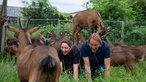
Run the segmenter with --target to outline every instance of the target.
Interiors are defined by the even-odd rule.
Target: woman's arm
[[[61,68],[61,73],[63,69],[62,65],[62,62],[60,62]]]
[[[110,58],[106,58],[105,60],[104,58],[105,70],[106,76],[107,78],[110,74],[110,63],[111,59]]]
[[[73,64],[73,76],[75,80],[78,80],[78,74],[79,64]]]

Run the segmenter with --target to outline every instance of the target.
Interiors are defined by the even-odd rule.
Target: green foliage
[[[37,37],[40,32],[44,32],[42,33],[46,36],[44,37],[48,37],[48,33],[51,32],[55,33],[56,36],[58,36],[60,32],[62,32],[66,31],[68,36],[68,38],[71,34],[72,28],[70,23],[64,23],[59,26],[55,25],[53,25],[53,24],[41,26],[41,29],[38,31],[32,34],[33,37]]]
[[[146,0],[132,0],[133,4],[134,3],[132,7],[134,7],[132,8],[136,10],[135,11],[139,14],[136,14],[136,20],[139,21],[145,21],[146,17]]]
[[[146,1],[144,0],[131,0],[133,1],[129,0],[91,0],[89,1],[93,4],[91,9],[90,7],[89,10],[95,10],[99,11],[103,19],[108,20],[113,20],[132,21],[139,20],[143,20],[145,19],[144,15],[145,17],[146,4],[145,6]]]
[[[60,15],[62,15],[65,20],[70,20],[71,18],[71,14],[67,13],[60,13]]]
[[[99,12],[101,15],[103,19],[108,20],[125,20],[123,21],[128,20],[135,20],[134,14],[136,13],[131,6],[131,4],[130,0],[90,0],[93,4],[93,8],[90,10],[95,10],[99,11]]]
[[[36,19],[48,19],[51,18],[49,19],[57,18],[64,19],[63,15],[58,12],[57,8],[52,6],[47,0],[31,0],[31,2],[29,3],[25,0],[21,2],[24,4],[25,4],[26,8],[25,6],[22,11],[23,16],[30,17]]]
[[[145,45],[146,44],[146,40],[145,42],[146,38],[145,34],[146,36],[146,31],[145,27],[136,27],[132,29],[131,32],[127,32],[125,35],[125,43],[129,45],[135,45],[136,46],[141,45]]]
[[[72,32],[72,25],[71,21],[67,21],[66,23],[61,23],[60,30],[59,28],[60,32],[66,31],[68,36],[71,36]]]

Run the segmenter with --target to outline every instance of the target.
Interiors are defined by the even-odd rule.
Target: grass
[[[0,55],[0,79],[1,77],[0,82],[18,82],[17,70],[16,69],[15,60],[14,56],[12,59],[10,56],[11,55],[5,56],[7,57],[2,57],[2,55]]]
[[[134,69],[135,73],[133,76],[132,74],[127,72],[128,71],[125,71],[124,67],[111,67],[111,73],[109,78],[107,79],[102,76],[95,78],[93,82],[146,82],[146,60],[144,63],[144,67],[142,68],[140,68],[138,64],[134,64]],[[17,74],[16,64],[15,61],[15,57],[10,57],[12,56],[8,55],[4,57],[0,54],[0,82],[19,82]],[[63,73],[62,74],[60,77],[60,82],[76,82],[73,79],[72,74],[71,74],[67,71]],[[88,82],[86,78],[85,79],[85,74],[79,74],[79,78],[78,82]]]

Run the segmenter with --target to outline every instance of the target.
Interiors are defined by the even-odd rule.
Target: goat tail
[[[53,72],[57,67],[57,62],[56,61],[52,56],[48,55],[48,56],[41,60],[40,65],[40,69],[41,67],[42,72]]]

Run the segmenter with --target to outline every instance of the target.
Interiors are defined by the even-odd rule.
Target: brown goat
[[[17,50],[19,45],[19,42],[17,38],[10,38],[6,40],[5,45],[6,45],[5,48],[6,53],[10,53],[12,55],[16,55]]]
[[[121,42],[118,41],[113,44],[116,46],[122,46],[129,47]]]
[[[12,55],[16,55],[18,47],[19,46],[17,46],[13,44],[10,46],[5,47],[5,49],[6,53],[10,53]]]
[[[8,19],[2,16],[0,16],[0,25],[3,25],[7,20]]]
[[[18,46],[19,44],[19,42],[17,38],[8,38],[6,41],[6,45],[9,46],[14,45]]]
[[[17,38],[10,38],[6,40],[6,45],[5,50],[6,52],[11,54],[12,55],[16,55],[19,44],[19,42]],[[34,46],[44,45],[43,44],[45,43],[41,43],[40,39],[35,38],[31,38],[31,41]]]
[[[133,73],[134,73],[133,68],[133,67],[132,63],[135,58],[132,54],[130,50],[122,48],[123,47],[118,46],[114,46],[109,40],[105,38],[104,40],[107,42],[110,47],[111,55],[111,66],[121,66],[121,65],[125,67],[125,69],[131,71]]]
[[[60,45],[63,40],[65,39],[69,39],[67,36],[67,31],[62,31],[64,32],[60,32],[60,36],[58,37],[58,41],[57,41],[59,45]]]
[[[143,52],[144,53],[145,53],[144,59],[145,61],[146,55],[146,45],[142,45],[137,47]]]
[[[35,38],[31,38],[32,44],[40,46],[38,45],[44,45],[44,42],[40,39]]]
[[[76,15],[72,17],[73,27],[73,31],[72,36],[75,38],[77,38],[77,34],[84,28],[82,27],[89,27],[90,28],[92,33],[94,32],[98,32],[96,30],[98,27],[98,31],[101,36],[105,34],[107,30],[106,29],[104,25],[104,23],[101,16],[98,12],[94,11],[82,11],[84,12],[80,12],[76,14]]]
[[[17,63],[18,75],[20,82],[59,82],[59,77],[61,72],[61,68],[60,61],[58,57],[56,49],[52,47],[44,46],[39,46],[35,47],[32,45],[31,44],[31,40],[30,36],[31,34],[39,29],[39,27],[37,27],[27,30],[29,29],[18,29],[8,26],[6,27],[11,31],[12,31],[18,35],[18,39],[20,44],[19,44],[18,48],[17,59]]]
[[[57,49],[59,45],[58,44],[56,39],[56,35],[52,32],[51,31],[48,35],[49,39],[50,37],[51,39],[49,42],[49,46],[51,46]]]
[[[85,40],[85,39],[82,33],[80,33],[82,32],[78,33],[78,37],[77,37],[75,45],[76,44],[80,49],[81,47],[83,42],[84,44]]]
[[[57,49],[61,43],[64,39],[68,38],[66,34],[66,32],[61,32],[59,37],[57,38],[56,39],[56,35],[52,32],[49,33],[49,38],[51,38],[51,40],[49,42],[49,46],[51,46]],[[58,39],[58,40],[57,41],[57,39]]]
[[[131,50],[132,54],[134,55],[136,60],[142,68],[146,54],[146,45],[139,46],[131,47],[133,46],[128,46],[120,42],[116,42],[115,44],[116,46],[120,46],[125,49],[127,50]]]
[[[62,39],[63,37],[63,39],[68,38],[67,35],[67,31],[66,30],[61,32],[60,33],[58,39],[58,41]]]

